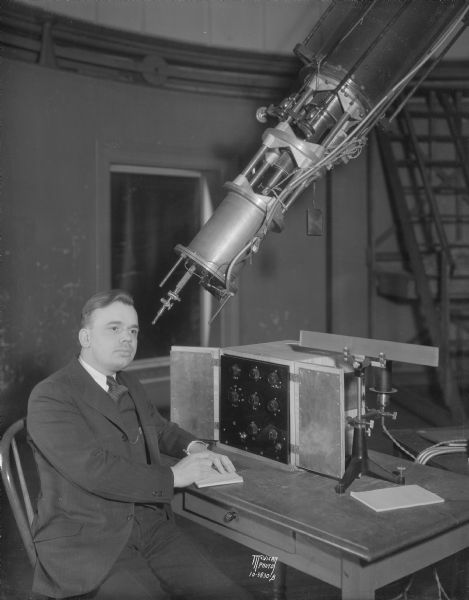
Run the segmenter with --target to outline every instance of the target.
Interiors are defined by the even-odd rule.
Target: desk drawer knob
[[[235,520],[237,520],[238,516],[236,512],[234,511],[229,511],[224,515],[223,519],[225,523],[229,523]]]

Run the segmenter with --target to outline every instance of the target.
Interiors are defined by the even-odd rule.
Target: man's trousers
[[[95,600],[252,600],[252,596],[242,589],[219,570],[205,554],[203,550],[194,544],[167,515],[164,510],[153,510],[149,507],[136,507],[134,526],[128,542],[110,572],[97,591],[85,597]]]

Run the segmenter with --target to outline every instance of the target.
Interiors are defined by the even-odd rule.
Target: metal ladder
[[[444,403],[455,423],[462,423],[468,410],[469,363],[469,90],[454,90],[437,87],[418,91],[397,114],[391,131],[378,130],[376,134],[382,165],[395,222],[392,228],[400,237],[400,270],[380,269],[381,260],[391,258],[376,251],[373,259],[378,293],[401,300],[416,300],[421,321],[420,337],[427,343],[440,347],[440,363],[438,377]]]

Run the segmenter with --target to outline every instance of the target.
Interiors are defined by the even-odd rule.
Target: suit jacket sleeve
[[[28,408],[28,432],[35,447],[63,478],[93,494],[112,500],[143,503],[170,502],[174,493],[174,480],[172,470],[161,463],[158,455],[151,465],[136,463],[126,456],[126,450],[120,431],[101,414],[93,409],[93,405],[77,402],[76,392],[66,381],[49,379],[36,386],[31,395]],[[176,426],[165,421],[156,411],[149,416],[144,414],[145,421],[149,418],[159,438],[163,451],[177,456],[193,437]]]

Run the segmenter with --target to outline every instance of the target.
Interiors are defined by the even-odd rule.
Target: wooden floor
[[[252,591],[256,600],[266,600],[272,597],[272,583],[249,576],[252,558],[252,550],[222,537],[198,525],[179,518],[179,525],[212,555],[213,560],[228,574],[242,585]],[[30,594],[32,571],[27,559],[6,499],[2,489],[1,507],[0,570],[0,600],[27,600]],[[439,600],[445,598],[444,594],[439,592],[433,568],[428,568],[415,574],[411,582],[407,578],[380,589],[377,594],[377,600],[393,600],[404,597],[408,600]],[[287,572],[287,600],[340,600],[340,590],[288,567]],[[459,563],[453,560],[448,560],[436,566],[438,578],[451,599],[455,598],[455,585],[462,577],[463,562]],[[411,412],[405,411],[399,404],[397,427],[402,428],[420,427],[429,425]],[[384,452],[393,453],[392,443],[381,433],[375,430],[370,440],[369,447]],[[469,587],[467,593],[459,596],[458,600],[469,600]],[[406,596],[402,595],[404,590],[411,583]],[[33,464],[27,468],[34,468]]]

